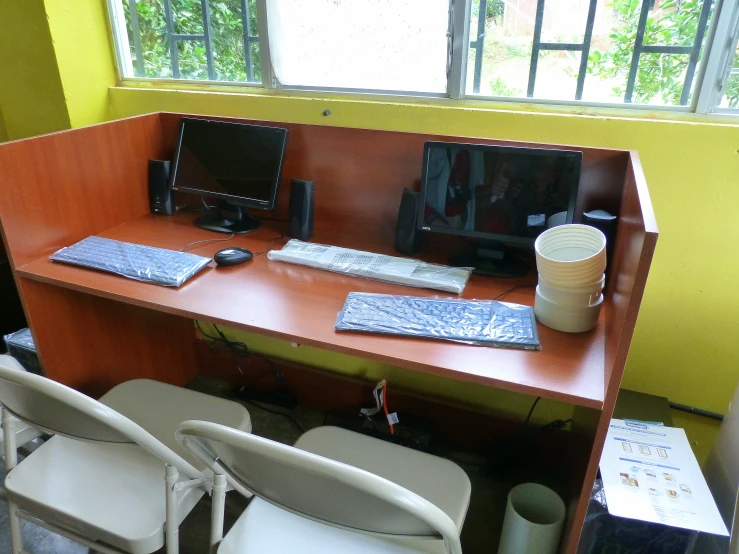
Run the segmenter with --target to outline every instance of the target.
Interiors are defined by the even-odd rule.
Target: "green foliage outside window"
[[[209,0],[214,63],[217,81],[247,81],[247,74],[241,0]],[[132,58],[137,77],[173,78],[164,6],[164,0],[135,0],[143,55],[144,75],[138,74],[129,0],[123,0]],[[617,78],[624,84],[614,87],[615,94],[624,95],[633,52],[642,0],[613,0],[610,5],[619,24],[610,36],[612,43],[606,51],[594,48],[589,57],[588,73],[610,79]],[[641,55],[632,100],[637,103],[648,103],[658,100],[670,105],[679,104],[688,62],[688,55],[646,53]],[[645,44],[691,46],[695,38],[703,0],[665,0],[650,12],[645,31]],[[208,80],[205,41],[177,40],[180,78],[199,80]],[[172,0],[174,32],[181,34],[203,34],[202,0]],[[731,77],[725,88],[725,100],[731,108],[739,106],[739,78]],[[502,24],[505,8],[504,0],[487,0],[486,17]],[[258,42],[250,45],[254,81],[261,82],[261,61]],[[249,22],[252,36],[259,35],[255,0],[247,0]],[[505,96],[519,92],[507,88],[501,79],[496,79],[493,87],[496,93]],[[739,53],[734,59],[734,66],[739,68]]]
[[[241,0],[218,0],[209,2],[214,64],[217,81],[247,81]],[[144,74],[138,76],[160,78],[172,78],[172,72],[164,4],[164,0],[136,0],[136,8],[143,52]],[[176,40],[181,79],[208,80],[205,41]],[[178,34],[203,34],[202,0],[172,0],[174,32]],[[125,0],[123,2],[134,68],[137,64],[129,3]],[[251,43],[254,81],[261,82],[261,60],[257,43]],[[258,25],[254,0],[247,2],[252,37],[258,35]]]
[[[591,52],[588,62],[588,73],[602,77],[619,79],[623,84],[613,88],[615,94],[624,95],[632,58],[642,4],[642,0],[614,0],[610,5],[619,24],[610,37],[612,41],[611,47],[606,51],[595,49]],[[647,103],[659,101],[669,105],[679,105],[690,55],[643,53],[640,57],[632,99],[636,103]],[[646,22],[644,41],[646,45],[692,46],[696,36],[703,0],[667,0],[660,3],[657,9],[651,10]],[[727,99],[735,105],[739,100],[739,81],[732,86],[727,86]]]

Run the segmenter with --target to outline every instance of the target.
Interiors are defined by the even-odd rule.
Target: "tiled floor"
[[[494,482],[473,471],[469,471],[473,493],[462,539],[465,554],[487,553],[495,551],[504,505],[499,499],[504,498],[509,485]],[[207,554],[210,520],[210,499],[206,495],[184,521],[180,529],[180,554]],[[32,554],[87,554],[87,548],[27,522],[23,522],[23,533],[26,551]],[[278,415],[267,412],[252,404],[247,404],[252,419],[254,433],[288,444],[294,443],[301,433],[291,421]],[[247,501],[235,492],[227,494],[226,531],[246,507]],[[322,412],[299,408],[289,413],[306,429],[321,425],[323,418]],[[11,554],[10,538],[6,504],[0,500],[0,554]],[[196,383],[194,387],[205,392],[218,393],[218,384],[207,381]]]

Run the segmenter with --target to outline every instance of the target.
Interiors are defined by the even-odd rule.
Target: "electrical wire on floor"
[[[244,342],[229,340],[216,324],[211,324],[219,336],[215,337],[204,332],[199,322],[195,320],[196,326],[201,336],[210,341],[210,345],[211,352],[216,352],[220,350],[227,349],[237,358],[244,358],[255,357],[265,360],[269,365],[270,369],[250,380],[248,384],[254,384],[270,374],[275,376],[280,386],[286,388],[284,375],[269,358],[252,352]],[[263,406],[262,404],[254,401],[244,399],[243,402],[265,412],[280,416],[291,422],[301,433],[305,433],[305,428],[294,418],[289,414]],[[237,368],[243,377],[244,373],[237,361]]]
[[[302,433],[306,433],[306,429],[294,418],[290,415],[286,413],[266,407],[252,400],[242,400],[247,404],[255,407],[265,412],[280,416],[284,418],[290,422],[297,429]]]
[[[227,338],[216,324],[212,324],[218,335],[217,337],[205,333],[200,325],[199,321],[195,320],[195,324],[201,336],[209,341],[209,346],[212,354],[224,349],[229,351],[238,359],[246,359],[250,357],[258,358],[267,362],[269,366],[268,370],[254,378],[250,380],[250,384],[256,383],[270,374],[274,375],[280,386],[285,387],[285,379],[284,375],[276,366],[273,361],[265,356],[251,352],[246,343],[239,341],[233,341]],[[241,375],[246,376],[237,360],[236,365],[238,370]]]

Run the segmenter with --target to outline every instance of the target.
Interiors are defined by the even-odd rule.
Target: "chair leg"
[[[4,444],[4,462],[6,474],[16,467],[17,463],[17,452],[15,436],[15,419],[12,415],[6,408],[2,408],[2,429]],[[24,548],[21,531],[21,522],[16,512],[16,507],[14,502],[8,500],[8,508],[12,550],[13,554],[23,554]]]
[[[179,550],[179,513],[177,499],[177,494],[175,487],[179,477],[179,471],[173,466],[167,464],[165,476],[166,490],[166,524],[165,528],[166,554],[178,554]]]
[[[210,554],[216,554],[218,546],[223,536],[226,491],[227,485],[225,474],[215,474],[214,477],[212,491],[211,531],[210,540]]]
[[[5,466],[6,472],[10,472],[17,464],[17,452],[15,436],[15,419],[9,411],[4,407],[2,410],[2,419],[4,447]]]
[[[21,530],[21,521],[16,512],[16,506],[14,502],[8,501],[9,520],[11,540],[12,554],[24,554],[24,547]]]

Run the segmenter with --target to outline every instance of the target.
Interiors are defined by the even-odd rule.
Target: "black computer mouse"
[[[253,257],[253,253],[247,249],[236,247],[229,247],[231,248],[226,248],[219,251],[214,255],[214,260],[218,266],[231,266],[238,265],[242,263],[250,261]]]

